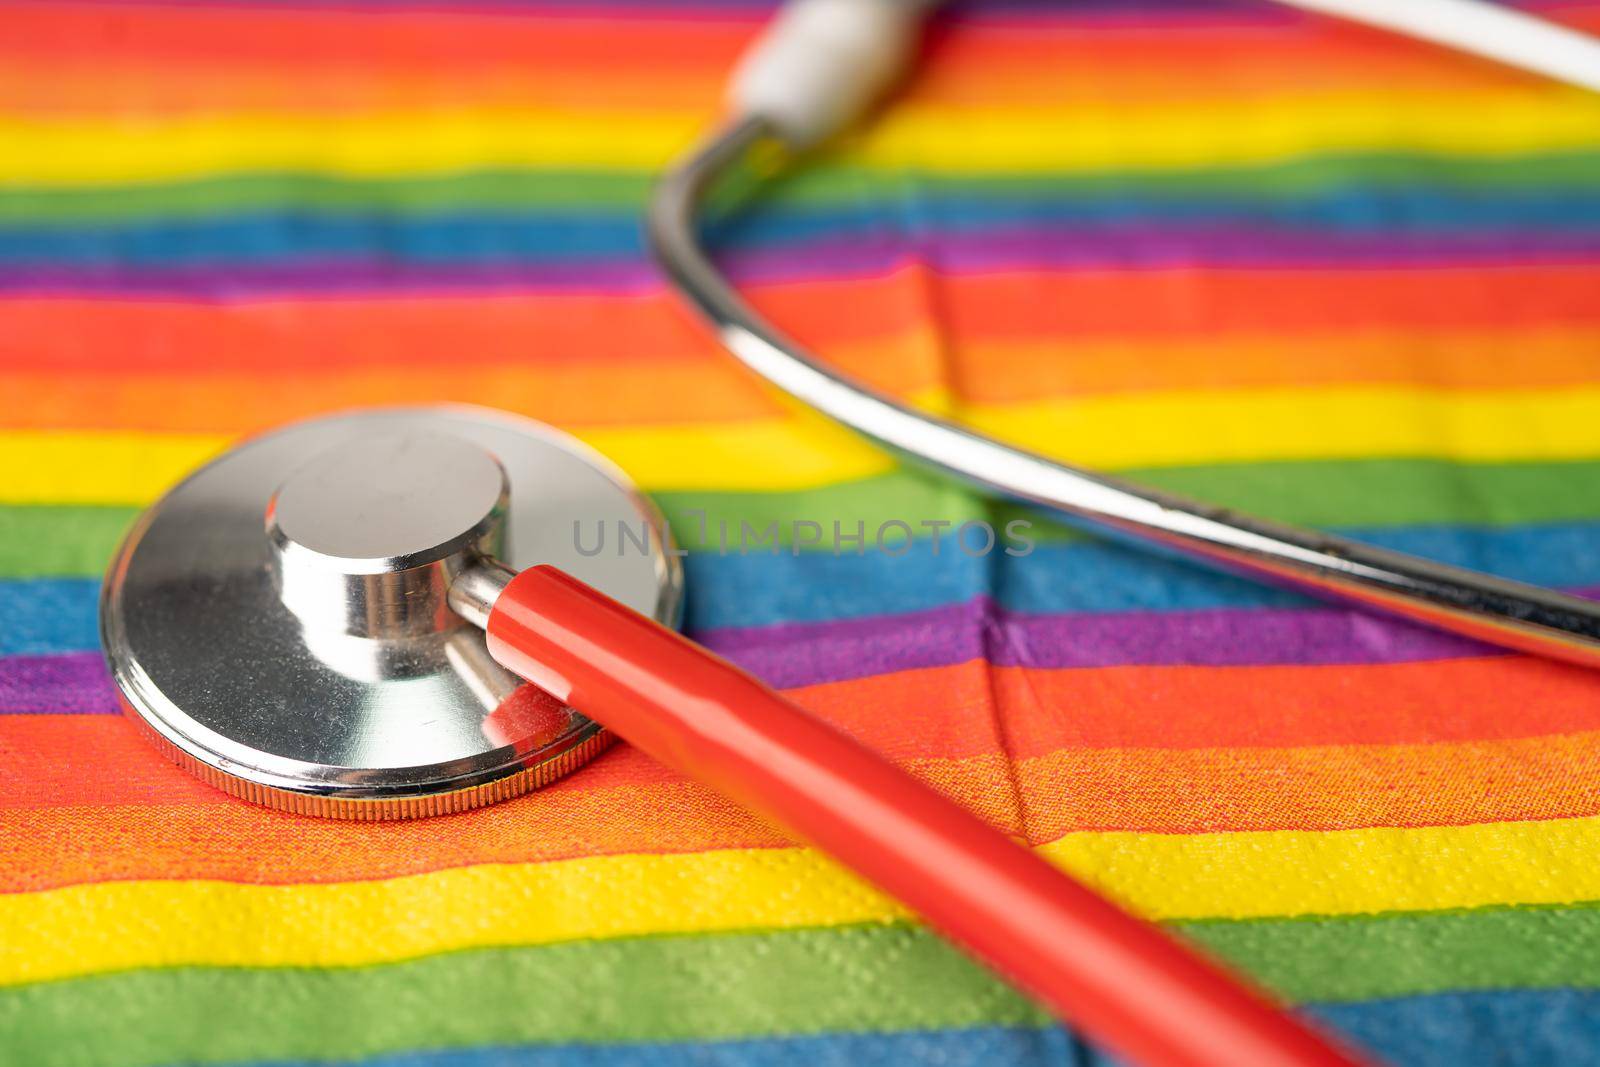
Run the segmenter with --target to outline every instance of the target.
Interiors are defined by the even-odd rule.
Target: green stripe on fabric
[[[471,210],[556,208],[636,211],[644,202],[654,176],[635,171],[498,171],[378,180],[345,179],[311,173],[226,175],[202,180],[121,187],[112,198],[99,191],[64,188],[8,188],[0,192],[0,222],[37,224],[116,219],[202,217],[283,207],[422,213]],[[1411,155],[1302,158],[1269,165],[1185,172],[1032,176],[949,176],[892,174],[818,161],[820,165],[784,179],[773,195],[794,203],[833,203],[898,198],[913,179],[920,195],[980,196],[1149,197],[1246,196],[1254,200],[1299,196],[1349,185],[1403,185],[1419,183],[1466,191],[1506,188],[1567,186],[1589,190],[1600,182],[1600,153],[1587,152],[1490,159]]]
[[[1600,462],[1476,465],[1424,460],[1371,460],[1213,466],[1123,472],[1132,479],[1167,490],[1289,522],[1319,527],[1375,527],[1441,524],[1512,525],[1600,518]],[[759,532],[776,521],[781,544],[789,544],[795,520],[838,521],[852,529],[858,520],[870,531],[895,518],[917,527],[923,520],[959,522],[981,517],[1002,523],[1022,510],[1009,505],[994,506],[938,478],[901,470],[889,475],[812,490],[776,493],[662,493],[655,496],[684,546],[715,550],[721,523],[736,537],[742,522]],[[127,507],[0,506],[0,578],[98,576],[137,511]],[[1060,527],[1045,527],[1035,519],[1034,535],[1042,542],[1082,536]]]
[[[356,1058],[412,1048],[534,1043],[708,1040],[778,1035],[1038,1024],[1045,1020],[1040,1010],[927,931],[896,924],[781,932],[607,940],[528,948],[460,952],[397,964],[345,969],[162,969],[35,984],[0,990],[0,1047],[34,1067],[134,1067],[175,1062]],[[1294,1001],[1351,1001],[1466,989],[1600,986],[1600,908],[1566,907],[1345,918],[1185,924],[1177,930]]]
[[[1529,907],[1315,919],[1197,922],[1182,925],[1184,936],[1251,975],[1282,996],[1297,1002],[1355,1001],[1469,989],[1600,987],[1600,908],[1589,906]]]
[[[1322,527],[1369,527],[1441,524],[1509,525],[1582,520],[1600,517],[1600,463],[1589,461],[1538,463],[1472,464],[1420,459],[1258,463],[1118,472],[1128,478],[1177,493],[1288,522]]]
[[[1459,464],[1446,461],[1391,460],[1264,463],[1121,471],[1119,475],[1143,484],[1282,521],[1317,527],[1376,527],[1430,525],[1515,525],[1600,518],[1600,463],[1589,461],[1530,464]],[[916,528],[922,519],[959,522],[982,517],[1000,523],[1023,514],[1035,520],[1035,539],[1060,541],[1084,536],[1059,525],[1044,526],[1020,506],[990,504],[935,477],[904,471],[889,475],[801,493],[659,493],[654,496],[684,545],[716,547],[719,523],[736,534],[742,521],[759,530],[775,520],[786,544],[794,519],[864,524],[870,532],[889,519],[901,519]]]
[[[135,519],[139,509],[127,507],[0,505],[0,578],[27,578],[101,575],[121,537]]]
[[[605,1042],[724,1039],[749,1036],[968,1026],[994,1022],[1039,1023],[1042,1014],[930,934],[901,927],[862,927],[791,933],[595,941],[536,948],[458,953],[401,964],[343,970],[277,969],[172,969],[48,983],[0,991],[0,1047],[31,1067],[126,1067],[175,1062],[351,1058],[407,1049],[541,1042]]]

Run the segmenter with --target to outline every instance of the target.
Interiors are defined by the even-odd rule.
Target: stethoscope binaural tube
[[[648,210],[648,233],[652,250],[673,285],[708,321],[725,348],[758,374],[802,402],[908,460],[1000,496],[1036,505],[1099,532],[1316,596],[1359,605],[1497,645],[1600,668],[1600,603],[1221,508],[1054,461],[911,408],[833,369],[756,312],[716,267],[696,236],[696,216],[713,187],[759,149],[805,150],[857,119],[902,74],[912,55],[926,4],[901,0],[792,0],[736,71],[730,90],[732,116],[724,127],[661,179]],[[1304,0],[1303,7],[1332,11],[1481,54],[1600,90],[1600,42],[1525,14],[1472,0]]]
[[[488,560],[469,567],[450,586],[450,603],[458,614],[484,627],[495,660],[593,718],[654,758],[712,787],[823,850],[892,895],[1096,1041],[1149,1067],[1351,1067],[1358,1062],[1239,981],[1155,927],[1130,915],[728,662],[555,569],[541,565],[516,574]]]

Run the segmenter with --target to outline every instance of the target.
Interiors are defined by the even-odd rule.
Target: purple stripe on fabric
[[[1354,236],[1230,227],[1199,229],[1165,225],[1061,230],[1039,228],[887,238],[871,234],[719,256],[735,281],[761,283],[882,274],[912,261],[952,273],[1025,269],[1108,269],[1225,266],[1245,268],[1345,267],[1404,268],[1592,263],[1600,260],[1600,235],[1587,232],[1500,233],[1451,237],[1420,233]],[[82,265],[43,262],[0,266],[0,290],[17,296],[96,292],[241,298],[284,291],[389,292],[534,289],[632,294],[659,290],[663,284],[654,266],[635,257],[575,257],[545,262],[466,261],[444,264],[377,259],[311,260],[283,263],[209,262],[160,267],[116,262]]]
[[[993,665],[1041,668],[1083,668],[1140,665],[1246,666],[1387,663],[1496,654],[1498,649],[1464,638],[1362,613],[1332,609],[1220,609],[1199,611],[1031,616],[1008,614],[982,600],[923,613],[818,624],[802,624],[700,633],[696,639],[776,686],[793,687],[854,679],[901,670],[950,665],[986,657]]]
[[[693,635],[697,640],[775,686],[787,688],[842,681],[914,669],[948,666],[983,658],[997,666],[1051,669],[1127,666],[1277,666],[1393,663],[1499,654],[1502,650],[1464,638],[1349,609],[1221,609],[1177,612],[1083,613],[1033,616],[1003,612],[981,599],[919,613],[819,623],[707,631]],[[119,708],[101,656],[90,653],[0,658],[0,713],[115,714]]]
[[[115,714],[120,709],[104,660],[97,651],[45,656],[22,655],[0,658],[0,713]]]
[[[922,668],[946,666],[985,656],[984,623],[989,603],[981,600],[910,614],[810,624],[791,624],[696,633],[696,640],[777,687],[794,687]]]

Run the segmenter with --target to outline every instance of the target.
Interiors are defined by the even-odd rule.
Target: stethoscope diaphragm
[[[102,596],[101,623],[106,656],[125,709],[173,759],[212,784],[256,802],[308,814],[354,818],[396,818],[464,810],[535,788],[581,765],[609,743],[601,727],[540,693],[491,659],[481,632],[443,604],[449,568],[480,548],[518,569],[552,563],[640,613],[675,626],[681,599],[681,570],[664,543],[659,515],[615,467],[575,439],[530,420],[469,406],[379,409],[305,421],[245,442],[193,474],[147,511],[114,555]],[[623,552],[586,551],[573,523],[634,532]]]

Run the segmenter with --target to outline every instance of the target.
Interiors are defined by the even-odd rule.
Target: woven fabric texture
[[[827,860],[623,746],[548,790],[480,812],[408,824],[351,825],[280,815],[222,796],[166,764],[120,717],[97,649],[96,592],[110,551],[141,505],[241,435],[351,405],[462,400],[521,412],[569,430],[612,457],[659,502],[688,546],[689,632],[1092,883],[1234,964],[1363,1048],[1408,1065],[1600,1063],[1600,685],[1592,674],[1298,599],[1035,522],[1030,554],[971,556],[952,537],[969,520],[1002,528],[1019,514],[918,474],[779,399],[735,365],[673,300],[644,257],[638,221],[651,176],[715,117],[722,76],[773,9],[765,0],[0,4],[0,1062],[28,1067],[363,1063],[387,1067],[1091,1064],[1102,1057]],[[742,287],[783,326],[872,384],[1044,452],[1240,508],[1563,589],[1600,591],[1600,97],[1368,30],[1245,0],[964,0],[940,14],[918,73],[874,123],[828,149],[710,236]],[[917,536],[887,553],[833,541],[899,521]],[[1594,0],[1539,0],[1532,9],[1600,33]],[[779,544],[740,554],[721,540],[775,523]]]

